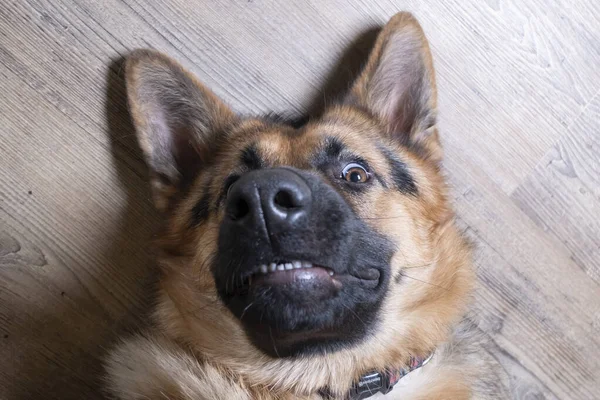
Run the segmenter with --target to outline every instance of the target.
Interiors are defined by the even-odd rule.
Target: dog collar
[[[354,384],[344,399],[347,400],[360,400],[368,398],[378,393],[386,394],[390,392],[393,388],[403,377],[427,364],[433,358],[433,352],[425,358],[413,357],[410,358],[408,366],[399,370],[394,371],[378,372],[371,372],[363,375]]]

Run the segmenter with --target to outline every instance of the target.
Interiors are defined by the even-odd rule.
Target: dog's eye
[[[363,183],[367,181],[370,177],[369,173],[364,167],[359,164],[355,163],[351,163],[344,168],[342,172],[341,177],[347,181],[353,183]]]

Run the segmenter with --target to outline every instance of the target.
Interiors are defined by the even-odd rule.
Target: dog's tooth
[[[312,263],[308,262],[302,262],[302,268],[311,268],[313,266]]]
[[[277,266],[277,270],[281,271],[285,270],[285,265],[283,264],[278,264]]]
[[[293,264],[293,268],[296,269],[302,268],[302,262],[300,261],[293,261],[292,264]]]
[[[264,265],[264,264],[260,266],[260,270],[262,274],[266,274],[268,273],[268,269],[267,265]]]
[[[286,263],[285,265],[285,269],[288,270],[292,270],[294,267],[292,263]]]
[[[269,267],[270,271],[273,272],[277,269],[277,264],[275,263],[271,263]]]

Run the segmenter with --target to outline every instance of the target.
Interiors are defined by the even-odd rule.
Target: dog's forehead
[[[254,122],[238,132],[235,139],[235,149],[242,162],[250,163],[262,161],[272,165],[288,165],[303,168],[313,162],[316,155],[325,151],[336,152],[348,151],[361,156],[366,159],[375,158],[379,155],[378,146],[380,137],[376,128],[370,123],[357,124],[353,121],[341,118],[326,117],[309,123],[297,129],[284,124],[271,124]]]

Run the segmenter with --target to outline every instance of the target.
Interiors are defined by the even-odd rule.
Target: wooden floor
[[[148,246],[157,218],[150,204],[145,171],[126,111],[120,60],[131,48],[155,47],[177,58],[241,113],[275,111],[299,114],[320,108],[326,98],[344,89],[362,61],[378,27],[399,9],[413,11],[422,23],[432,45],[439,81],[441,130],[447,155],[446,164],[461,223],[478,245],[476,259],[481,280],[478,296],[482,325],[495,341],[490,350],[510,374],[512,395],[517,399],[600,399],[600,2],[596,0],[349,1],[193,0],[1,0],[0,13],[0,399],[101,399],[99,358],[117,335],[145,323],[146,300],[155,271]]]

